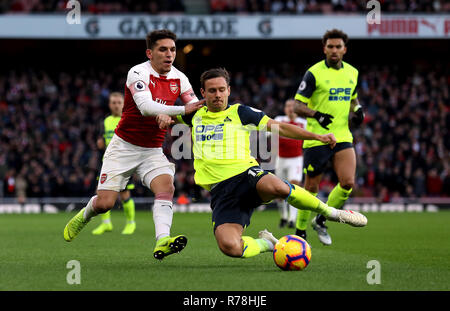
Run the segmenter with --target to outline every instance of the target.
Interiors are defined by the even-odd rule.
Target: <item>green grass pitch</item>
[[[219,251],[213,235],[209,213],[175,213],[172,234],[185,233],[189,239],[187,247],[179,254],[172,255],[161,262],[153,259],[154,231],[151,213],[142,211],[136,213],[137,229],[133,236],[120,235],[125,220],[122,211],[113,211],[112,216],[115,231],[99,236],[92,236],[91,231],[100,221],[99,217],[93,220],[72,243],[63,241],[63,227],[75,213],[11,215],[0,215],[0,290],[79,290],[222,291],[308,291],[410,290],[421,291],[450,289],[450,211],[442,211],[435,213],[368,213],[368,227],[358,228],[328,222],[334,245],[329,247],[321,246],[313,229],[307,229],[312,250],[311,262],[305,271],[282,271],[274,265],[270,252],[248,259],[228,258]],[[256,236],[259,230],[266,228],[279,237],[292,233],[292,229],[278,229],[279,220],[277,211],[256,211],[253,216],[251,226],[244,231],[246,235]],[[69,285],[65,279],[70,269],[65,266],[69,260],[79,260],[81,267],[81,284]],[[371,269],[366,268],[369,260],[379,260],[382,284],[369,285],[366,278]]]

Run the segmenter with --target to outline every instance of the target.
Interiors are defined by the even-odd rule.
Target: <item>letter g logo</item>
[[[269,18],[265,18],[260,21],[258,25],[258,31],[264,36],[270,36],[273,30],[272,28],[271,19]]]

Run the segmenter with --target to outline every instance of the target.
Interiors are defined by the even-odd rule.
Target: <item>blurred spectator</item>
[[[424,196],[424,195],[426,191],[426,184],[425,175],[422,169],[421,168],[417,168],[414,174],[413,181],[413,187],[415,196],[418,197]]]
[[[279,14],[356,13],[367,12],[367,0],[210,0],[205,2],[211,13],[266,13]],[[186,5],[183,0],[150,0],[146,1],[138,0],[80,0],[82,11],[94,14],[109,13],[142,13],[157,14],[163,12],[176,12],[181,13],[186,11]],[[443,0],[379,0],[382,12],[397,13],[414,13],[418,12],[429,13],[450,12],[450,2]],[[2,0],[0,4],[0,13],[41,13],[66,12],[67,0]]]
[[[114,0],[80,0],[81,8],[82,12],[88,12],[93,14],[108,13],[142,13],[157,14],[163,12],[178,12],[183,13],[185,10],[184,0],[150,0],[146,1],[138,0],[126,0],[122,1]],[[68,0],[63,0],[2,0],[0,6],[0,13],[44,13],[65,12],[68,10],[66,7]]]
[[[28,184],[23,171],[21,171],[17,177],[16,180],[15,191],[16,189],[16,196],[19,203],[25,203],[27,195],[27,190]]]
[[[235,0],[209,0],[211,13],[228,13],[233,12],[285,14],[312,14],[323,13],[327,14],[336,13],[355,13],[368,12],[367,5],[368,0]],[[382,12],[397,13],[405,13],[424,12],[429,13],[450,12],[450,2],[442,0],[415,0],[409,1],[387,0],[380,0],[381,8]]]
[[[433,196],[439,196],[442,192],[442,187],[443,183],[435,168],[432,168],[428,173],[426,182],[427,186],[427,194]]]
[[[6,197],[11,197],[15,196],[16,188],[15,169],[11,169],[5,174],[4,183],[5,186],[4,193]]]

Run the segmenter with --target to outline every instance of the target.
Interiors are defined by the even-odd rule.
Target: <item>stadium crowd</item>
[[[81,10],[84,12],[88,12],[93,14],[110,13],[143,13],[156,14],[164,12],[169,12],[173,13],[177,12],[181,13],[185,11],[184,0],[151,0],[147,1],[137,0],[124,0],[120,1],[116,0],[80,0]],[[66,12],[68,0],[49,0],[45,1],[39,0],[5,0],[0,2],[0,13],[43,13]]]
[[[52,73],[35,69],[10,71],[0,76],[0,184],[0,196],[17,197],[22,201],[27,197],[62,196],[67,197],[88,196],[95,192],[102,155],[94,143],[100,134],[103,119],[108,114],[107,101],[110,92],[123,90],[126,68],[118,67],[114,72],[99,71],[87,68],[78,72],[66,72]],[[358,160],[357,181],[353,196],[378,197],[383,201],[390,201],[397,197],[450,196],[450,143],[448,130],[450,126],[450,111],[449,78],[440,66],[409,72],[393,67],[368,66],[360,68],[359,96],[366,113],[366,119],[362,126],[353,130]],[[282,114],[284,101],[295,94],[302,74],[299,69],[285,63],[276,67],[249,66],[244,70],[232,72],[232,92],[231,101],[238,101],[263,110],[271,117]],[[176,196],[183,194],[197,199],[208,198],[204,192],[194,185],[192,160],[173,160],[170,155],[171,145],[176,138],[169,135],[163,149],[171,160],[177,162],[177,172],[175,180]],[[321,190],[327,193],[336,182],[330,170],[322,181]],[[146,196],[151,193],[136,180],[137,189],[133,191],[133,196]]]
[[[265,13],[301,14],[348,13],[367,12],[367,0],[204,0],[205,9],[211,13],[237,13],[242,14]],[[155,14],[163,12],[178,13],[185,12],[188,2],[184,0],[151,0],[147,1],[137,0],[83,0],[79,2],[83,11],[95,14],[106,13],[146,13]],[[404,13],[423,12],[427,13],[450,12],[450,2],[443,0],[413,0],[409,1],[399,0],[379,0],[382,12],[397,13]],[[68,0],[5,0],[0,2],[0,13],[38,13],[65,12]]]
[[[348,13],[367,12],[367,0],[210,0],[210,9],[212,13],[267,13],[276,14],[280,13],[287,14],[308,14],[339,13],[337,12]],[[450,6],[447,1],[437,0],[413,0],[409,1],[395,0],[380,0],[381,12],[402,13],[425,12],[429,13],[446,12],[450,12]]]

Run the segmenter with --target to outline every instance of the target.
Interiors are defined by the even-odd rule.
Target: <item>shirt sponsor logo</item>
[[[329,101],[349,101],[351,98],[351,88],[330,88],[329,91]]]
[[[167,104],[167,101],[159,98],[156,98],[155,101],[160,104],[165,105]]]
[[[219,140],[223,140],[223,128],[224,124],[223,123],[221,124],[215,125],[209,124],[211,125],[197,125],[195,128],[195,133],[196,141],[200,141]]]

